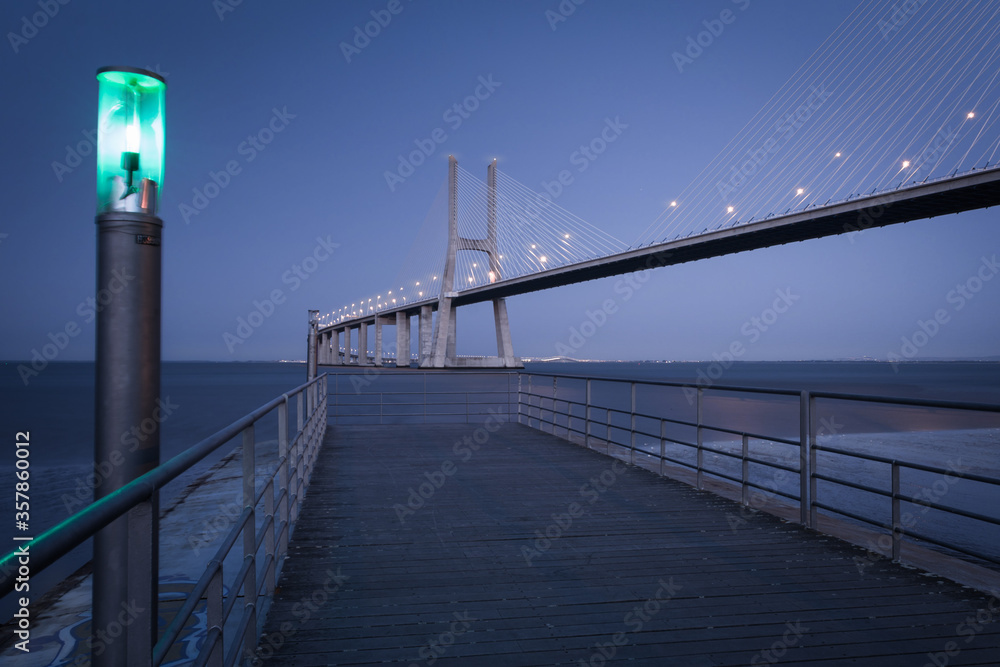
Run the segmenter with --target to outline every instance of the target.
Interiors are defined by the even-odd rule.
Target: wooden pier
[[[549,665],[795,665],[996,665],[1000,660],[1000,599],[869,555],[864,550],[652,473],[519,424],[498,425],[334,426],[327,432],[258,652],[266,665],[371,665],[376,664],[506,666]]]

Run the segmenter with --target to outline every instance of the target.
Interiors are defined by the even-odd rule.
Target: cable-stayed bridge
[[[418,362],[421,367],[518,365],[510,338],[505,298],[552,287],[727,254],[988,207],[1000,201],[1000,24],[995,19],[997,2],[924,4],[893,13],[891,23],[880,19],[880,2],[860,6],[686,188],[678,192],[638,239],[627,243],[555,204],[559,183],[543,184],[549,194],[540,194],[489,164],[485,183],[450,159],[448,181],[448,240],[445,256],[408,269],[382,291],[354,298],[324,315],[314,314],[315,352],[320,364],[384,363],[383,325],[396,326],[396,350],[411,350],[410,319],[418,316]],[[488,301],[494,304],[498,355],[474,359],[455,356],[456,307]],[[369,353],[369,327],[375,328],[373,352]],[[603,152],[600,138],[590,148]]]

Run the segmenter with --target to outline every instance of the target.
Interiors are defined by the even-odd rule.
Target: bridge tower
[[[497,238],[496,159],[488,166],[487,181],[487,234],[485,239],[473,239],[460,236],[458,231],[457,210],[457,159],[449,155],[449,190],[448,205],[449,231],[445,265],[437,308],[438,315],[432,335],[430,355],[422,356],[421,366],[437,368],[465,366],[486,367],[523,367],[521,360],[514,356],[510,333],[506,302],[504,297],[493,299],[493,306],[497,345],[497,357],[458,358],[455,353],[456,331],[456,307],[451,304],[456,295],[455,280],[457,252],[461,250],[479,251],[488,255],[491,279],[502,280]]]

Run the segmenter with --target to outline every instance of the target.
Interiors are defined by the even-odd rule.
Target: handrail
[[[105,527],[151,497],[160,489],[238,435],[243,434],[244,509],[168,627],[153,648],[152,665],[160,665],[200,601],[208,596],[208,632],[199,661],[205,664],[218,664],[222,659],[231,662],[239,658],[239,654],[256,646],[256,630],[258,602],[247,602],[239,625],[241,632],[222,650],[214,650],[217,644],[224,645],[225,622],[242,585],[239,580],[226,597],[222,583],[222,563],[243,534],[245,594],[248,601],[273,592],[282,556],[287,549],[287,540],[311,473],[312,466],[325,432],[327,416],[327,377],[325,373],[268,402],[108,495],[94,502],[30,542],[32,573],[40,572]],[[259,492],[255,492],[256,477],[254,443],[254,429],[256,422],[278,408],[278,435],[279,451],[276,467]],[[298,400],[298,416],[295,436],[289,442],[288,402],[292,396]],[[15,550],[0,559],[0,572],[16,572],[19,553]],[[0,575],[0,598],[15,590],[15,574]],[[256,506],[264,501],[263,521],[258,533],[256,524]],[[259,561],[264,564],[262,583],[256,583],[256,565]],[[267,553],[258,561],[257,553],[263,545]],[[144,625],[136,618],[134,625],[140,628]],[[155,581],[159,573],[150,572]]]
[[[904,536],[1000,565],[1000,554],[986,553],[957,544],[949,544],[914,530],[900,509],[903,502],[1000,527],[1000,518],[973,511],[903,495],[900,491],[901,469],[948,475],[957,471],[937,466],[817,444],[816,399],[1000,414],[1000,404],[882,396],[852,393],[722,385],[700,386],[679,382],[522,371],[518,373],[517,419],[570,440],[582,438],[585,447],[604,442],[606,454],[612,455],[611,446],[627,450],[628,460],[634,464],[637,453],[658,461],[661,476],[666,464],[693,471],[695,479],[691,484],[702,490],[705,475],[738,484],[743,505],[750,505],[749,488],[760,489],[772,496],[781,496],[798,505],[800,523],[817,529],[817,509],[835,513],[890,532],[892,558],[899,561]],[[799,398],[798,440],[705,422],[702,403],[707,391],[763,394]],[[690,407],[697,412],[694,421],[639,411],[636,390],[640,386],[685,388],[698,392]],[[847,507],[837,507],[818,499],[817,480],[866,492],[891,500],[892,517],[885,521],[865,517]],[[891,474],[884,489],[817,471],[817,451],[888,465]],[[798,477],[798,495],[769,484],[767,488],[749,478],[750,464],[792,473]],[[631,407],[614,407],[591,400],[594,383],[606,382],[631,386]],[[798,449],[797,461],[769,461],[750,454],[750,439],[789,445]],[[709,445],[702,436],[707,432],[718,432],[740,437],[743,443],[729,450]],[[559,396],[560,380],[585,381],[585,398]],[[705,452],[741,464],[742,469],[731,472],[704,464]],[[696,429],[696,443],[667,436],[667,424]],[[975,483],[1000,487],[1000,477],[961,471],[956,475]],[[695,450],[695,461],[684,461],[667,453],[667,443]],[[640,427],[637,418],[659,423],[659,434],[653,426]],[[629,419],[629,424],[613,423],[613,414]],[[592,426],[607,429],[602,438],[594,434]],[[536,377],[552,381],[539,384],[532,382]],[[636,445],[636,436],[646,439],[642,445]],[[584,389],[574,385],[574,393]],[[628,442],[621,441],[623,432]]]

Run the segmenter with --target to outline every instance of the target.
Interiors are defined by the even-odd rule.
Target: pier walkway
[[[882,559],[870,559],[864,550],[641,469],[519,424],[331,426],[325,438],[258,652],[266,665],[364,665],[373,664],[509,666],[546,665],[793,665],[996,665],[1000,659],[1000,600]]]

